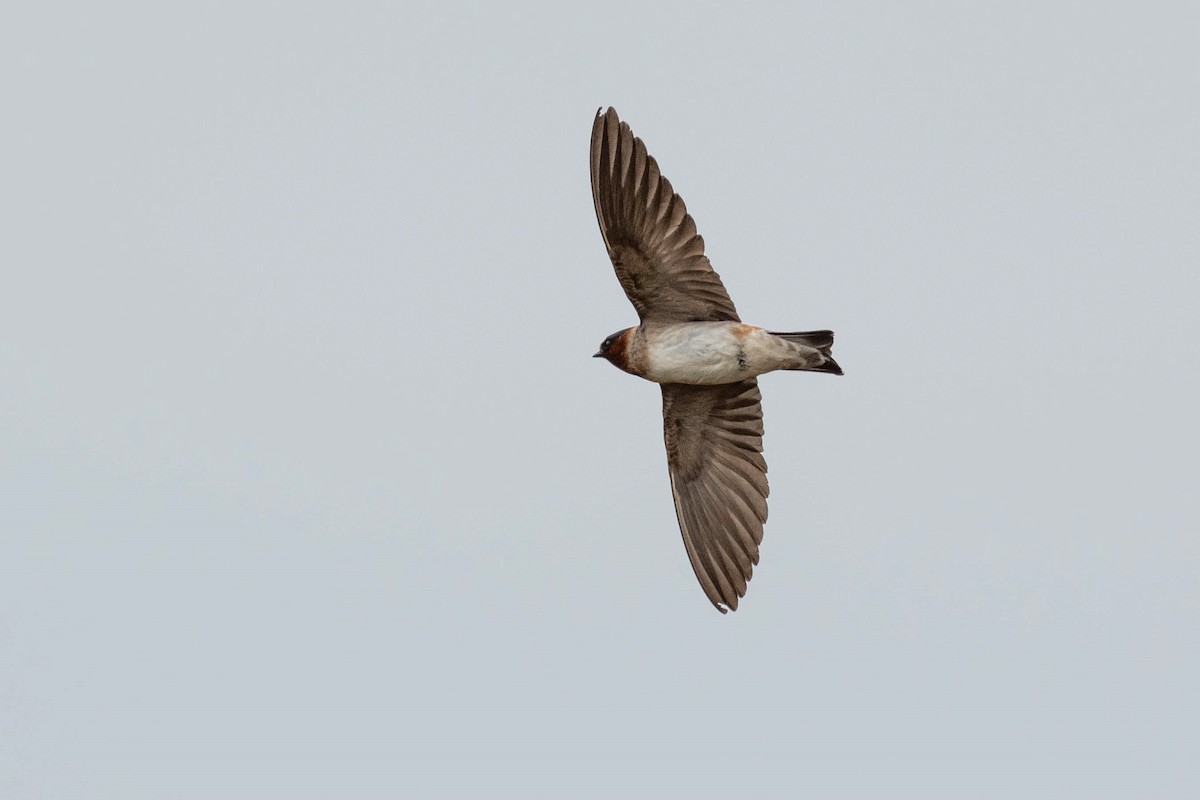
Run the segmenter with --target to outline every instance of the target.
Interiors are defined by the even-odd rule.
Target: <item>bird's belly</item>
[[[750,378],[777,367],[769,364],[768,356],[757,337],[745,333],[751,326],[736,326],[725,323],[690,323],[673,330],[658,333],[647,341],[645,378],[660,383],[677,383],[699,385],[711,385],[732,383]]]

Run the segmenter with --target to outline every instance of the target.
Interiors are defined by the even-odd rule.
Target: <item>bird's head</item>
[[[633,328],[628,328],[609,335],[601,344],[599,350],[592,356],[598,358],[604,358],[614,365],[625,371],[629,371],[628,355],[629,341]]]

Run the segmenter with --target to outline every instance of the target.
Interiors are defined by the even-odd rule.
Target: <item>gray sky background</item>
[[[1200,791],[1200,507],[1197,500],[1200,217],[1200,18],[1184,4],[1003,3],[975,4],[601,5],[287,4],[28,4],[1,12],[3,272],[0,321],[0,796],[15,798],[645,797],[1194,798]],[[845,377],[782,373],[762,379],[772,500],[762,560],[739,613],[721,617],[704,600],[680,543],[666,474],[658,389],[588,357],[606,334],[637,321],[605,257],[587,182],[591,115],[610,103],[628,120],[685,199],[744,319],[772,328],[835,328]]]

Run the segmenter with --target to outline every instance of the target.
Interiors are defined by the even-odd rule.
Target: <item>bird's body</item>
[[[833,332],[825,330],[780,334],[742,323],[718,275],[712,269],[690,214],[642,143],[611,108],[595,117],[591,145],[591,179],[598,222],[619,280],[642,323],[608,336],[596,354],[623,370],[661,385],[668,465],[678,520],[691,564],[708,598],[718,610],[736,609],[758,560],[767,509],[766,463],[762,456],[761,398],[755,377],[774,370],[799,370],[842,374],[831,354]]]
[[[659,384],[717,385],[738,382],[775,370],[820,370],[833,360],[822,350],[803,341],[790,340],[783,337],[814,337],[825,332],[779,335],[758,327],[738,322],[692,322],[645,325],[627,329],[617,344],[625,350],[613,363],[628,372]]]

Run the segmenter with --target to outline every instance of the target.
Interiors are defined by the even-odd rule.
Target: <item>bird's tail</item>
[[[814,366],[795,367],[791,369],[822,372],[840,375],[844,373],[832,356],[831,349],[834,342],[834,332],[829,330],[817,330],[819,331],[796,332],[770,332],[771,334],[787,341],[813,348],[818,350],[824,358],[821,364]]]

